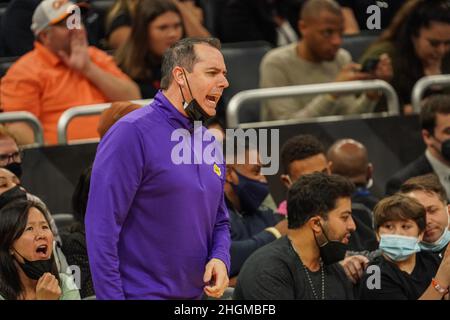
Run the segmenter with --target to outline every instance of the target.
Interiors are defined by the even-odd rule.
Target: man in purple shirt
[[[204,134],[207,128],[194,125],[193,120],[203,119],[214,115],[217,102],[228,84],[223,56],[220,51],[220,42],[216,39],[202,39],[186,38],[170,47],[163,58],[161,91],[157,93],[152,104],[128,114],[112,126],[100,142],[93,167],[86,219],[87,246],[95,291],[98,299],[199,299],[203,292],[212,297],[220,297],[228,284],[230,233],[228,214],[224,200],[225,165],[220,162],[195,161],[203,154],[197,152],[195,137],[197,133]],[[173,141],[173,132],[180,133],[189,153],[187,158],[194,159],[191,163],[176,164],[174,149],[180,145],[179,141]],[[202,147],[212,142],[201,142]]]

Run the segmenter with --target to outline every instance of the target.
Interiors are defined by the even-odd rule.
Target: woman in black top
[[[72,197],[72,205],[74,213],[75,222],[66,230],[60,233],[63,240],[63,244],[62,249],[66,257],[68,264],[78,266],[80,269],[81,281],[80,294],[81,298],[91,297],[95,295],[90,270],[87,252],[85,230],[84,220],[86,211],[89,191],[91,173],[92,167],[90,166],[84,170],[80,176]]]
[[[415,199],[402,195],[395,195],[384,199],[378,203],[374,210],[375,227],[380,241],[379,247],[382,253],[381,257],[375,259],[367,269],[365,275],[360,283],[359,299],[376,300],[374,299],[393,300],[441,299],[447,294],[450,281],[450,251],[448,250],[440,265],[437,257],[426,252],[420,252],[419,242],[423,236],[426,224],[426,217],[425,208]]]
[[[141,0],[136,7],[136,12],[133,18],[132,28],[130,36],[124,45],[117,50],[116,59],[119,67],[135,81],[140,87],[142,98],[152,98],[160,87],[161,73],[161,62],[164,51],[183,37],[183,28],[181,15],[177,7],[173,2],[164,0]]]

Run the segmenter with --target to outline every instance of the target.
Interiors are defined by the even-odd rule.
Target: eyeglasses
[[[21,150],[18,151],[13,153],[7,154],[0,154],[0,165],[3,166],[9,164],[10,162],[21,162],[21,161],[23,158],[23,151]],[[12,158],[12,161],[11,160]]]

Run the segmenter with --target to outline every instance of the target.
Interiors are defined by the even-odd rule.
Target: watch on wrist
[[[435,290],[437,290],[440,294],[444,294],[448,293],[448,288],[445,288],[440,285],[437,281],[437,280],[433,278],[432,280],[432,284]]]

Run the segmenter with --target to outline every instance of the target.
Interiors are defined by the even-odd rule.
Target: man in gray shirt
[[[353,63],[350,53],[341,48],[344,25],[343,18],[340,6],[333,0],[310,0],[303,6],[298,26],[302,37],[299,42],[269,51],[263,59],[260,68],[260,87],[264,88],[285,86],[358,80],[380,79],[389,80],[392,76],[392,66],[388,56],[384,54],[371,72],[362,72],[360,65]],[[375,92],[369,92],[356,97],[352,95],[340,96],[333,94],[325,94],[317,96],[306,96],[267,100],[263,105],[262,120],[280,120],[296,118],[305,118],[330,115],[372,112],[380,96]]]

